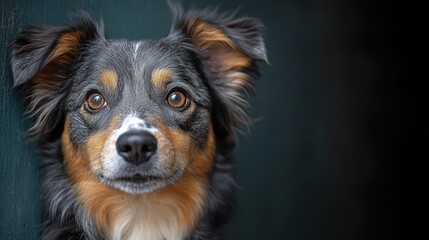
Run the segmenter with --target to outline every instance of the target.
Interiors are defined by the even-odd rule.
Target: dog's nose
[[[156,152],[157,148],[157,142],[154,136],[150,133],[146,131],[130,131],[122,134],[118,139],[116,143],[116,147],[119,154],[127,161],[136,165],[139,165],[143,163],[148,161],[152,155]]]

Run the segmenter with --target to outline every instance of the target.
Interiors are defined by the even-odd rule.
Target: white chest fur
[[[173,203],[163,202],[159,202],[155,199],[150,199],[144,198],[124,205],[122,209],[116,209],[121,212],[117,216],[115,221],[113,221],[112,228],[109,234],[111,240],[180,240],[186,236],[188,229],[184,229],[182,222],[184,217],[183,209]],[[151,197],[156,198],[156,196]]]

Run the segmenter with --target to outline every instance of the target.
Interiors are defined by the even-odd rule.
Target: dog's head
[[[195,176],[207,174],[210,170],[215,153],[228,154],[234,145],[236,128],[249,124],[244,108],[246,91],[251,90],[254,77],[258,75],[255,60],[266,61],[265,47],[261,35],[262,25],[258,20],[251,18],[234,18],[225,15],[219,16],[211,11],[194,11],[184,14],[176,7],[173,25],[168,36],[162,39],[135,41],[105,39],[101,25],[84,15],[80,24],[67,27],[33,26],[23,30],[14,40],[12,46],[12,69],[15,86],[22,86],[28,98],[29,111],[35,118],[35,123],[30,132],[36,139],[49,141],[61,139],[66,168],[71,177],[77,179],[86,171],[108,186],[133,194],[145,193],[174,183],[186,173]]]

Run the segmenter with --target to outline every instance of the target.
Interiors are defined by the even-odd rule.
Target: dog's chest
[[[122,209],[116,209],[118,211],[117,217],[113,221],[112,227],[108,234],[109,239],[114,240],[122,240],[126,239],[131,240],[144,240],[148,239],[153,240],[178,240],[182,239],[186,236],[188,229],[184,226],[182,209],[174,205],[156,202],[147,199],[124,205]]]

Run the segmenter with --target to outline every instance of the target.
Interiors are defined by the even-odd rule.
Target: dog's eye
[[[187,97],[185,93],[179,90],[174,90],[168,95],[167,99],[167,103],[171,106],[178,109],[186,107],[186,106],[188,103],[189,102]]]
[[[89,109],[95,111],[95,110],[99,110],[101,108],[105,105],[105,100],[103,96],[99,93],[91,93],[87,98],[86,102]]]

